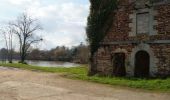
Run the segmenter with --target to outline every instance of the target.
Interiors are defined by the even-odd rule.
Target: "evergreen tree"
[[[90,13],[88,19],[86,31],[87,35],[87,39],[89,43],[90,47],[90,54],[91,54],[90,56],[91,68],[96,66],[93,63],[93,59],[92,59],[94,54],[100,46],[100,43],[104,38],[106,34],[110,28],[111,25],[113,21],[114,15],[114,11],[117,7],[117,0],[90,0],[91,5],[90,9]]]

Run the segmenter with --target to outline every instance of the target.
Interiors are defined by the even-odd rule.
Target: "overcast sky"
[[[69,47],[77,45],[81,42],[85,42],[86,37],[85,30],[87,19],[87,18],[89,11],[89,4],[88,0],[0,0],[0,26],[1,26],[9,21],[16,19],[18,15],[19,15],[24,12],[26,12],[33,17],[39,19],[43,28],[43,31],[41,32],[42,38],[43,36],[44,42],[39,45],[41,49],[46,49],[55,48],[56,46],[60,46],[64,45]],[[2,37],[0,39],[0,48],[4,47],[4,45]],[[15,48],[17,47],[15,44]]]

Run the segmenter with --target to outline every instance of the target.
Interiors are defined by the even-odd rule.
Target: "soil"
[[[65,78],[61,76],[61,74],[48,73],[31,71],[25,70],[16,69],[12,68],[8,68],[0,67],[0,100],[170,100],[170,94],[166,93],[162,93],[145,91],[133,89],[119,87],[115,87],[107,85],[99,84],[90,82],[75,80]]]

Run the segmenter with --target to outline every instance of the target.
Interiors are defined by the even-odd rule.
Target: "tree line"
[[[63,46],[57,46],[57,47],[50,50],[43,50],[35,49],[30,52],[27,59],[34,60],[40,60],[55,61],[65,61],[69,62],[82,63],[88,63],[88,47],[86,45],[82,45],[83,44],[70,48]]]
[[[30,50],[27,57],[26,56],[26,60],[36,60],[53,61],[63,61],[70,62],[81,63],[83,64],[88,63],[88,46],[81,44],[80,45],[72,47],[73,48],[69,48],[64,46],[58,46],[55,48],[50,49],[52,50],[41,50],[37,48],[35,49]],[[0,51],[0,58],[2,61],[6,61],[8,58],[8,50],[4,48],[3,47]],[[12,55],[13,53],[12,59],[19,60],[20,58],[20,53],[16,51],[12,50]]]

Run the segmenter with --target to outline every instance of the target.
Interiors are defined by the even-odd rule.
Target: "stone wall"
[[[102,75],[111,75],[112,73],[113,67],[112,66],[111,59],[111,55],[110,51],[108,47],[102,47],[98,49],[97,56],[96,55],[97,63],[97,73],[101,74]]]
[[[156,64],[158,68],[158,72],[157,75],[160,76],[165,76],[170,75],[170,44],[158,44],[160,45],[156,44],[152,44],[154,45],[151,45],[153,51],[155,55],[158,60],[158,62]]]
[[[158,5],[153,8],[157,11],[157,15],[155,17],[155,21],[156,19],[158,23],[157,24],[159,25],[155,25],[155,28],[158,32],[158,34],[169,35],[170,35],[170,4],[161,4],[163,5]]]

